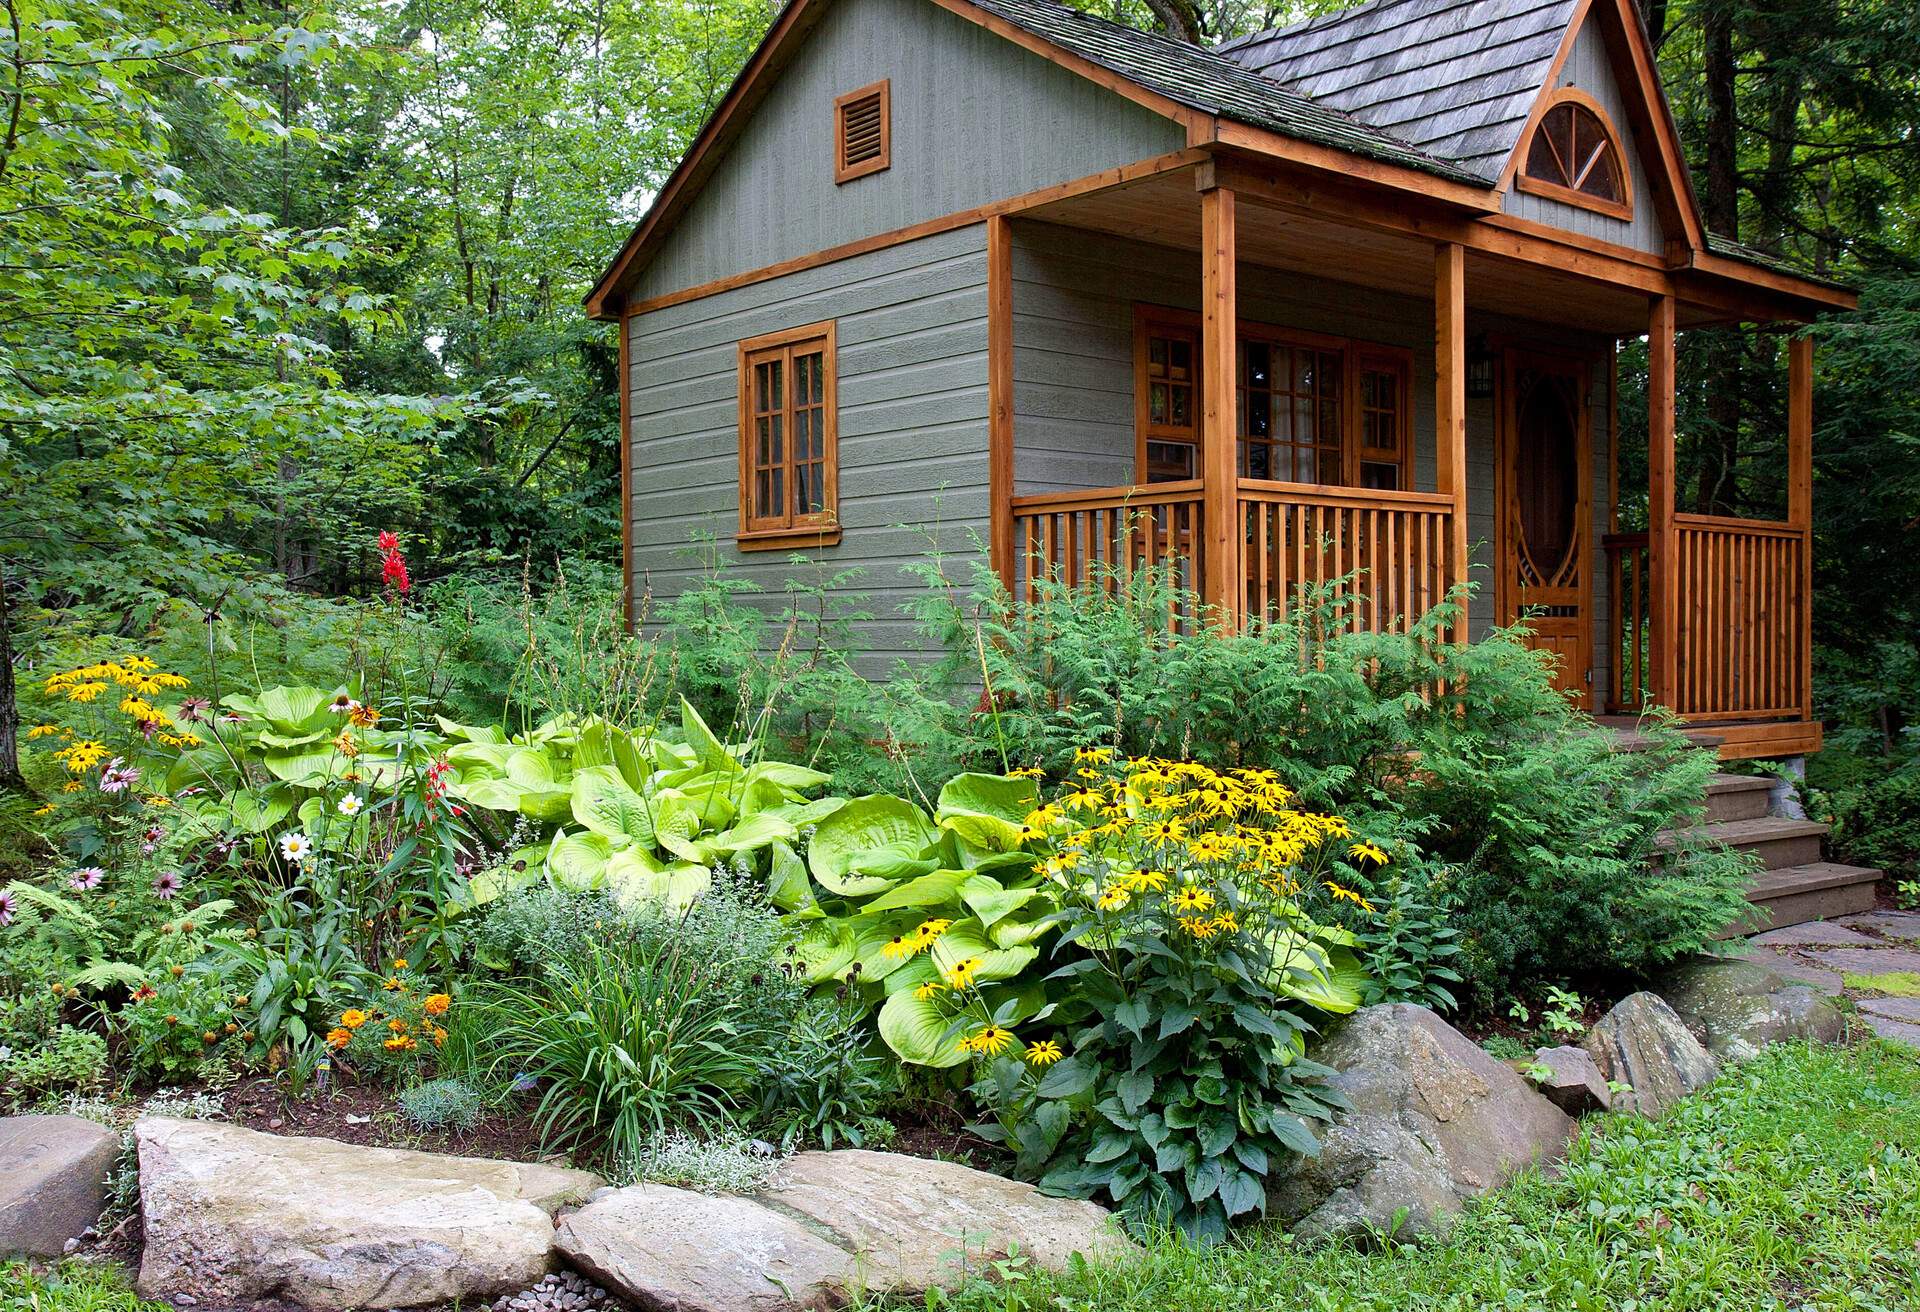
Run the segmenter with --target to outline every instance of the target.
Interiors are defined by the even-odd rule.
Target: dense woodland
[[[496,569],[542,586],[558,561],[618,559],[615,347],[609,326],[586,321],[579,301],[774,16],[772,0],[329,0],[304,8],[198,0],[0,0],[0,665],[0,783],[17,784],[15,675],[45,668],[91,633],[140,634],[161,623],[284,623],[317,597],[372,594],[379,583],[378,529],[401,533],[421,582]],[[1920,248],[1920,8],[1900,0],[1663,0],[1647,10],[1709,228],[1861,287],[1862,309],[1819,326],[1816,491],[1820,694],[1846,769],[1880,773],[1912,755],[1920,702]],[[1783,500],[1784,342],[1776,332],[1688,333],[1682,367],[1683,496],[1701,508],[1760,510]],[[1204,43],[1329,7],[1223,0],[1077,0],[1117,19]]]

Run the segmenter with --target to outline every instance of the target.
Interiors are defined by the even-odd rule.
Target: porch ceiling
[[[1237,210],[1237,254],[1242,265],[1313,276],[1396,293],[1431,303],[1434,286],[1434,244],[1430,240],[1384,232],[1265,203],[1243,192]],[[1648,299],[1643,292],[1471,250],[1465,253],[1467,308],[1612,336],[1638,336],[1648,331]],[[1200,247],[1200,201],[1190,172],[1159,175],[1045,204],[1019,216],[1107,233],[1196,254]],[[1680,327],[1692,322],[1684,303],[1680,309]]]

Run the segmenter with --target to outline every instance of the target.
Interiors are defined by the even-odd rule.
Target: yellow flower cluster
[[[928,949],[952,924],[950,919],[935,918],[923,922],[913,931],[895,937],[882,947],[882,955],[890,959],[910,958]]]
[[[145,734],[168,746],[186,750],[203,744],[199,736],[183,729],[151,700],[169,690],[187,688],[190,682],[183,676],[159,669],[151,658],[136,654],[116,660],[103,661],[51,674],[45,682],[46,694],[76,703],[94,703],[113,688],[121,691],[115,709]],[[30,739],[58,736],[65,744],[52,753],[72,774],[86,773],[114,754],[97,740],[79,736],[73,729],[54,724],[38,724],[27,732]]]

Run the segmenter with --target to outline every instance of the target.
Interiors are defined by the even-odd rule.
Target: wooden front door
[[[1499,545],[1495,600],[1502,624],[1524,621],[1534,634],[1529,644],[1556,657],[1556,684],[1583,708],[1592,708],[1592,572],[1591,439],[1588,402],[1589,368],[1582,360],[1511,348],[1506,353],[1497,438],[1496,527]]]

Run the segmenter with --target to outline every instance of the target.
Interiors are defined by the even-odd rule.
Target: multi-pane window
[[[1298,483],[1409,490],[1412,486],[1411,353],[1403,349],[1297,332],[1244,321],[1236,329],[1236,416],[1237,466],[1240,477]],[[1192,313],[1141,304],[1135,310],[1137,462],[1146,483],[1196,478],[1202,425],[1200,397],[1201,325]]]
[[[1542,116],[1528,143],[1523,167],[1517,180],[1520,189],[1624,218],[1632,218],[1629,177],[1620,145],[1602,107],[1583,92],[1564,87]]]
[[[1268,338],[1243,336],[1238,349],[1237,407],[1239,436],[1238,468],[1241,477],[1303,483],[1336,484],[1342,482],[1342,353],[1338,350]]]
[[[836,513],[835,333],[829,322],[741,342],[739,347],[742,544],[789,545],[793,541],[819,542],[822,531],[833,527]]]
[[[1403,490],[1411,488],[1411,426],[1408,402],[1410,391],[1410,361],[1404,354],[1358,347],[1354,352],[1355,392],[1355,435],[1357,443],[1357,483],[1369,489]]]
[[[1199,431],[1199,401],[1197,386],[1200,358],[1200,337],[1197,323],[1187,316],[1142,317],[1136,333],[1136,366],[1142,378],[1139,424],[1142,456],[1149,482],[1188,480],[1197,476],[1195,454]]]

